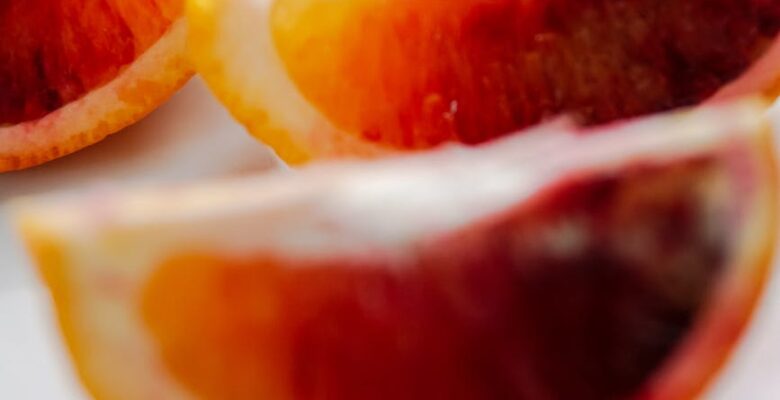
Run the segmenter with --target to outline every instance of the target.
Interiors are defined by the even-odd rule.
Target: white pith
[[[92,91],[83,97],[39,119],[6,126],[0,126],[0,171],[30,167],[73,152],[92,144],[136,121],[151,111],[175,91],[190,75],[189,62],[185,59],[186,23],[182,18],[172,24],[168,32],[109,83]],[[134,86],[154,87],[154,91],[147,94],[143,101],[138,101],[140,95],[123,95],[123,91],[131,92]]]
[[[86,237],[90,231],[109,229],[128,231],[149,227],[208,222],[208,218],[223,221],[233,215],[243,218],[245,212],[257,213],[266,222],[271,248],[285,244],[285,230],[297,231],[300,226],[289,227],[290,222],[315,226],[335,221],[347,229],[342,232],[376,248],[393,248],[416,240],[421,233],[430,234],[435,225],[446,231],[517,202],[571,171],[610,170],[634,160],[649,159],[661,163],[712,150],[729,142],[762,131],[765,121],[761,107],[751,102],[728,108],[729,119],[721,118],[722,107],[703,109],[695,113],[677,113],[607,128],[608,132],[583,136],[545,126],[523,135],[510,137],[473,150],[454,145],[433,152],[365,163],[327,163],[295,173],[286,171],[245,180],[159,191],[100,193],[88,197],[62,198],[35,211],[48,225],[70,230],[68,237]],[[329,233],[317,247],[307,243],[294,251],[315,251],[312,256],[321,257],[323,251],[344,251]],[[413,212],[420,212],[426,226],[406,223]],[[212,231],[194,234],[219,239],[223,234]],[[382,199],[404,198],[403,193],[410,194],[400,203],[386,203]],[[237,237],[239,243],[249,240],[252,248],[256,250],[257,240]],[[280,219],[281,226],[269,225]],[[226,223],[232,231],[238,226]],[[227,237],[224,242],[236,243]],[[472,203],[481,207],[467,207]]]
[[[140,290],[152,270],[167,258],[180,253],[207,252],[230,255],[271,253],[299,259],[337,257],[396,257],[401,260],[421,240],[462,227],[522,203],[541,189],[573,173],[618,171],[628,163],[645,161],[660,164],[699,154],[717,154],[734,148],[756,153],[768,134],[762,106],[748,103],[734,106],[705,108],[693,113],[672,114],[606,128],[604,132],[582,136],[551,126],[538,128],[538,132],[506,138],[488,146],[471,149],[453,146],[429,153],[364,163],[334,163],[249,179],[175,188],[107,191],[20,202],[17,207],[18,220],[30,239],[51,241],[63,250],[75,298],[75,326],[81,336],[92,338],[81,372],[94,378],[92,390],[117,399],[161,398],[166,399],[193,398],[166,373],[138,312]],[[765,244],[767,231],[774,222],[767,215],[769,194],[758,190],[748,235],[739,246],[748,258]]]
[[[208,43],[190,43],[206,60],[196,57],[199,69],[221,99],[236,116],[252,132],[264,131],[271,132],[275,131],[294,132],[296,136],[291,138],[302,151],[320,156],[331,157],[350,155],[368,155],[391,152],[388,148],[361,140],[357,136],[340,131],[307,100],[303,96],[288,74],[287,69],[278,53],[272,35],[271,16],[274,0],[257,0],[216,2],[208,1],[194,1],[195,6],[218,17],[208,22],[215,24],[201,27],[193,23],[193,29],[209,29],[214,35]]]
[[[771,92],[780,89],[780,40],[775,40],[759,59],[753,64],[749,70],[744,73],[737,79],[720,89],[709,101],[720,101],[738,98],[747,94],[763,94],[769,96],[772,101],[779,93],[775,93]]]

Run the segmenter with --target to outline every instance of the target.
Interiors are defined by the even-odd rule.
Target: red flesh
[[[339,0],[335,1],[281,0],[277,2],[274,37],[287,68],[302,93],[338,127],[372,141],[399,148],[427,147],[451,140],[474,144],[524,128],[561,113],[569,113],[586,123],[599,123],[699,103],[747,70],[777,36],[780,25],[780,2],[769,0],[443,0],[423,1]],[[289,12],[298,4],[309,12]]]
[[[516,210],[411,248],[414,258],[401,265],[378,253],[374,259],[299,261],[268,255],[245,258],[193,255],[174,258],[158,269],[144,293],[143,314],[170,371],[187,387],[205,398],[348,399],[551,399],[556,398],[599,399],[631,397],[657,371],[691,327],[723,269],[731,233],[728,199],[711,197],[702,184],[723,178],[723,166],[711,159],[697,159],[673,168],[637,167],[615,176],[596,175],[574,178],[550,190]],[[567,231],[581,234],[566,240]]]
[[[91,90],[108,82],[164,34],[181,7],[173,0],[56,0],[0,0],[0,125],[13,124],[37,119],[85,95]]]

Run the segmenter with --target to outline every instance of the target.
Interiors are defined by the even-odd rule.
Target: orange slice
[[[369,156],[402,150],[427,148],[446,142],[480,143],[565,113],[584,123],[593,124],[695,104],[709,99],[760,93],[775,97],[780,76],[780,3],[762,0],[696,0],[635,0],[619,2],[603,0],[468,0],[464,1],[298,0],[190,0],[188,10],[191,26],[192,58],[215,93],[250,132],[275,148],[283,159],[295,163],[315,158],[350,155]]]
[[[776,227],[776,179],[768,127],[761,107],[745,104],[648,119],[581,136],[552,127],[476,149],[449,148],[425,154],[374,162],[326,164],[300,171],[201,186],[130,192],[103,192],[90,195],[21,202],[17,215],[27,241],[52,292],[63,332],[81,378],[96,399],[213,399],[604,398],[690,398],[701,391],[726,360],[755,305],[770,262]]]
[[[0,172],[30,167],[71,153],[98,141],[143,117],[164,101],[191,76],[191,68],[185,57],[186,28],[181,15],[183,6],[181,0],[111,0],[99,2],[80,0],[30,0],[5,2],[0,5]]]

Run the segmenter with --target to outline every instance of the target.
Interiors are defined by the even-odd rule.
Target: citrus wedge
[[[79,374],[97,399],[325,399],[690,398],[704,388],[725,361],[754,308],[770,261],[776,226],[776,179],[769,131],[761,106],[742,103],[632,122],[581,135],[552,126],[477,148],[450,147],[428,153],[370,162],[325,164],[300,171],[200,186],[83,195],[21,201],[16,208],[20,226],[52,294],[64,334]]]
[[[182,18],[183,0],[111,0],[105,1],[69,0],[27,0],[23,1],[5,1],[0,4],[0,172],[30,167],[66,155],[98,141],[143,117],[166,99],[191,76],[191,68],[185,56],[186,28]]]
[[[189,0],[191,54],[197,68],[220,99],[252,133],[276,149],[282,158],[294,164],[319,157],[372,156],[395,151],[427,148],[446,142],[480,143],[565,113],[588,125],[700,103],[711,98],[736,97],[750,92],[776,96],[780,71],[780,2],[760,0],[634,0],[617,2],[606,0],[465,0],[461,1],[303,0]]]

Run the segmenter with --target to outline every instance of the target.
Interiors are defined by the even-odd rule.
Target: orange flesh
[[[124,67],[131,63],[162,36],[171,24],[183,12],[180,0],[27,0],[23,1],[1,0],[0,5],[0,125],[20,123],[37,119],[79,98],[116,77]]]
[[[371,259],[297,260],[271,255],[237,257],[195,254],[173,257],[158,268],[143,291],[142,314],[169,371],[192,392],[202,398],[346,399],[625,398],[642,391],[642,384],[660,368],[695,322],[724,269],[736,227],[735,199],[711,189],[735,183],[727,165],[715,158],[701,158],[670,166],[637,165],[616,176],[595,174],[572,177],[511,212],[498,215],[442,237],[433,237],[411,248],[412,258],[401,265],[380,253]]]
[[[780,27],[780,2],[768,0],[534,0],[431,0],[277,0],[272,13],[273,38],[287,70],[303,95],[339,128],[367,140],[399,148],[422,148],[453,140],[474,144],[523,128],[560,113],[570,113],[586,123],[598,123],[698,103],[744,72],[776,36]]]

